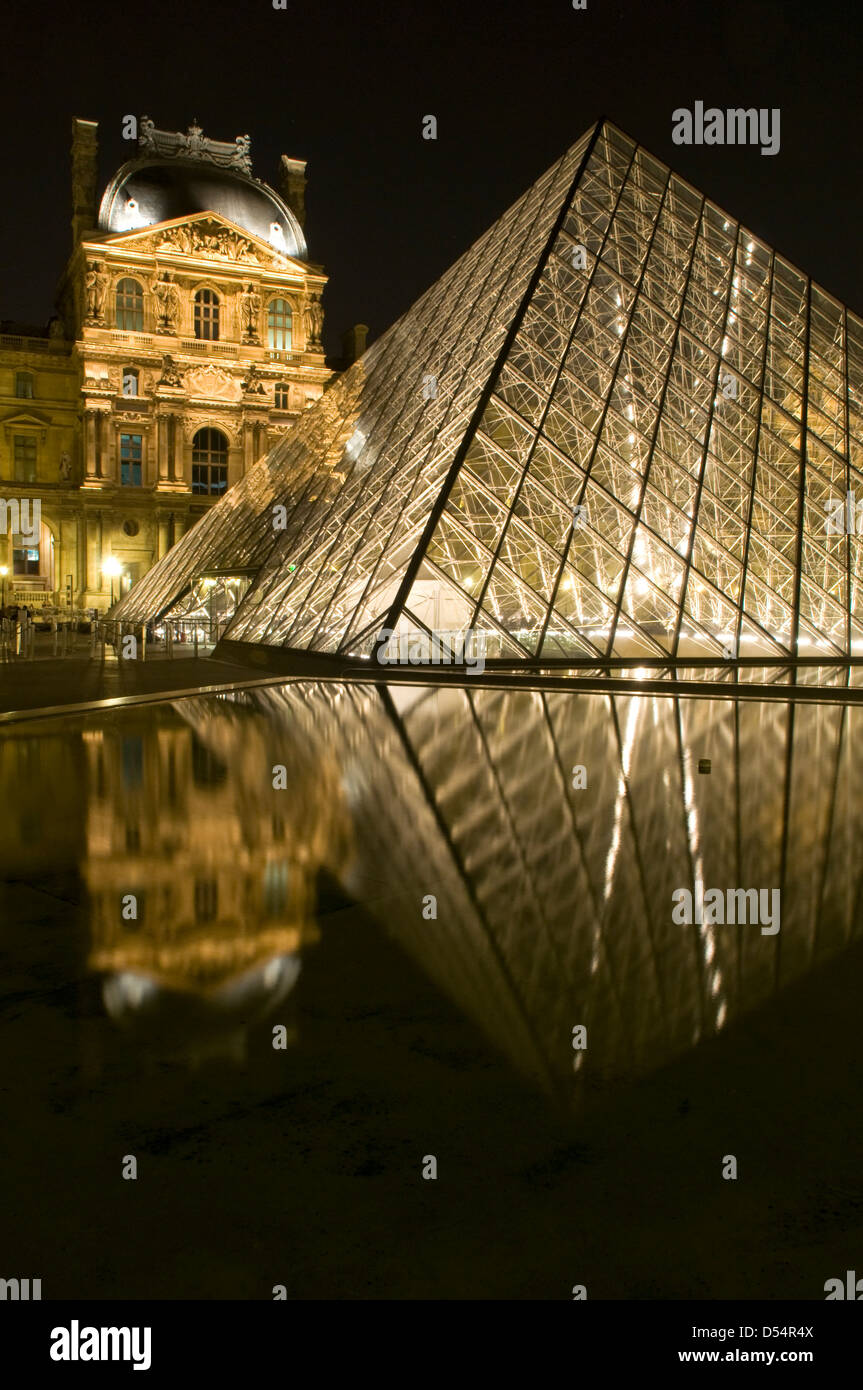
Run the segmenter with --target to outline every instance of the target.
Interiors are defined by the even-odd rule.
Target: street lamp
[[[116,557],[110,556],[104,562],[102,566],[102,573],[110,578],[111,582],[111,608],[114,604],[114,579],[122,573],[122,564]]]
[[[0,593],[2,593],[2,597],[0,597],[0,608],[5,609],[6,599],[6,581],[9,571],[8,566],[4,565],[0,567]]]

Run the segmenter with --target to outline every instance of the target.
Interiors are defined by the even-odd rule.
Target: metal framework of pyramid
[[[380,651],[380,634],[483,632],[487,665],[528,671],[649,664],[670,674],[722,680],[733,669],[802,671],[803,681],[856,683],[855,659],[863,656],[862,549],[853,525],[833,524],[849,493],[863,499],[863,321],[614,126],[601,121],[532,186],[124,599],[113,616],[135,622],[180,612],[204,576],[250,577],[221,644],[235,658],[251,645],[261,653],[328,653],[359,662]]]

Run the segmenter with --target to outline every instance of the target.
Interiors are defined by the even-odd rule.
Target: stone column
[[[104,413],[100,411],[95,414],[94,431],[95,439],[94,456],[96,477],[100,479],[105,478],[105,463],[106,459],[105,448],[105,440],[106,432],[104,426]]]
[[[102,559],[102,528],[100,512],[94,512],[86,517],[87,588],[91,592],[100,592],[103,584],[103,579],[101,571]]]
[[[85,408],[84,417],[84,431],[85,479],[94,481],[98,475],[96,471],[97,464],[96,457],[96,420],[98,412]]]
[[[77,536],[77,552],[76,581],[78,602],[83,604],[88,587],[87,560],[87,530],[85,517],[83,511],[76,516]]]
[[[181,420],[175,415],[172,419],[172,448],[171,452],[172,468],[171,476],[174,482],[183,484],[189,481],[186,476],[185,443]]]
[[[171,421],[167,415],[159,415],[157,419],[158,483],[166,482],[170,478],[169,435]]]
[[[241,474],[244,475],[248,471],[253,448],[253,427],[248,421],[244,421],[242,425],[241,443],[242,447],[242,467]]]
[[[182,431],[180,427],[180,418],[175,414],[171,414],[169,421],[169,478],[175,482],[178,477],[178,438],[180,450],[182,448]],[[182,458],[180,464],[180,475],[182,478]]]

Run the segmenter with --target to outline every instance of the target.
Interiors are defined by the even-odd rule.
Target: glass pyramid
[[[204,574],[254,573],[225,634],[233,659],[245,644],[369,659],[383,633],[482,632],[488,664],[532,671],[648,663],[680,676],[721,679],[741,661],[753,671],[807,665],[802,680],[832,681],[829,670],[863,653],[862,548],[854,526],[854,493],[863,504],[863,322],[613,125],[603,121],[585,135],[335,384],[295,427],[122,601],[113,616],[139,622],[168,614]]]

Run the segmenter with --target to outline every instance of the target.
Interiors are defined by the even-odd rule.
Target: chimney
[[[369,329],[367,325],[357,324],[344,332],[342,336],[342,355],[345,368],[349,367],[363,355],[366,349],[366,339]]]
[[[280,191],[285,201],[298,220],[301,227],[305,229],[305,219],[306,161],[293,159],[282,154],[280,164]]]
[[[85,234],[95,229],[97,220],[96,196],[98,172],[97,168],[98,158],[97,122],[77,119],[73,122],[73,136],[71,152],[72,198],[72,221],[73,251]]]

